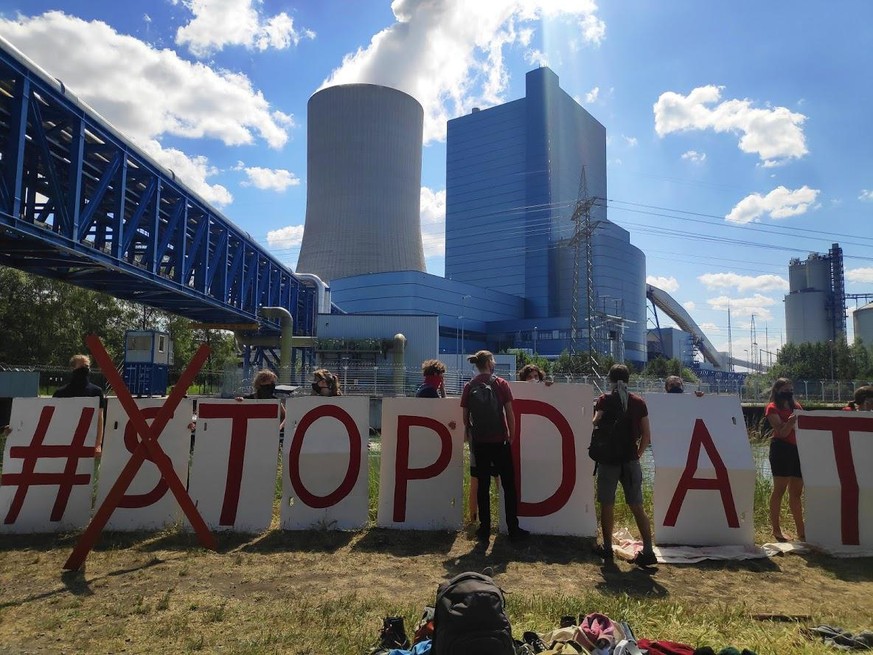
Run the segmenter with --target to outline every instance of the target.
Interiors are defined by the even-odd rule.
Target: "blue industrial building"
[[[579,196],[583,169],[588,195],[598,199],[590,214],[595,227],[591,241],[594,289],[591,317],[597,351],[642,364],[646,361],[646,315],[645,256],[630,243],[629,233],[606,219],[606,129],[559,87],[557,74],[544,67],[527,73],[525,98],[462,116],[448,122],[447,142],[445,279],[412,270],[334,279],[331,284],[333,302],[348,313],[436,314],[440,320],[440,352],[471,352],[484,347],[496,352],[509,347],[526,348],[546,356],[556,356],[570,347],[575,225],[571,218]],[[584,237],[581,247],[578,350],[589,349]]]

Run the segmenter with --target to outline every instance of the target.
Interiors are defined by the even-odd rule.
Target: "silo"
[[[828,293],[824,291],[806,291],[786,295],[784,299],[785,303],[786,333],[786,342],[794,344],[827,342],[830,338],[830,330],[827,318],[826,305]]]
[[[807,282],[806,267],[805,262],[796,259],[792,259],[789,265],[789,292],[793,293],[804,289],[808,286]]]
[[[856,339],[860,338],[865,346],[873,345],[873,301],[854,311],[853,316],[854,335]]]
[[[414,98],[396,89],[370,84],[351,84],[328,87],[314,94],[308,102],[307,204],[304,233],[297,268],[302,272],[317,274],[324,281],[366,273],[409,270],[425,271],[425,267],[420,227],[420,202],[423,120],[423,108]]]
[[[807,275],[808,287],[817,291],[829,291],[832,289],[831,280],[831,262],[830,258],[819,255],[810,255],[807,261]]]

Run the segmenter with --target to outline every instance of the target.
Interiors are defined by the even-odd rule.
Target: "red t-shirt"
[[[643,398],[633,393],[628,392],[628,411],[630,415],[633,440],[639,440],[642,432],[641,426],[642,418],[648,416],[648,411],[647,406]],[[611,398],[611,394],[603,394],[597,400],[595,404],[595,411],[602,411],[606,410]]]
[[[513,400],[510,386],[506,381],[496,375],[492,387],[495,391],[502,410],[505,405]],[[471,379],[470,382],[466,383],[462,392],[460,404],[462,408],[466,408],[468,401],[470,385],[474,383],[488,383],[491,378],[491,374],[486,373],[482,373]],[[501,443],[507,440],[507,431],[505,417],[502,412],[503,429],[501,434],[496,434],[480,437],[476,437],[476,441],[480,442],[495,443]]]
[[[796,409],[802,409],[799,403],[795,402],[794,404],[794,408],[786,408],[782,409],[778,407],[772,402],[766,406],[765,413],[765,417],[769,417],[772,413],[778,415],[782,423],[786,423],[790,418]],[[796,445],[796,435],[793,429],[787,436],[780,437],[775,436],[775,431],[771,438],[777,439],[781,439],[786,442],[791,444]]]

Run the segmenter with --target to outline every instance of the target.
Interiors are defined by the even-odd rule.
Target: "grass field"
[[[832,649],[802,636],[801,626],[827,623],[856,631],[873,626],[873,559],[835,559],[818,554],[780,556],[772,559],[670,566],[644,571],[622,562],[606,568],[591,554],[592,540],[538,535],[518,546],[497,535],[485,549],[474,540],[472,524],[461,533],[392,531],[373,527],[354,533],[320,530],[288,532],[278,530],[278,499],[272,531],[256,536],[221,534],[219,553],[202,550],[193,536],[175,528],[156,534],[105,534],[81,572],[62,572],[62,566],[75,542],[75,535],[0,536],[0,653],[288,653],[302,655],[361,654],[376,643],[383,616],[403,615],[410,633],[425,605],[433,602],[438,582],[455,573],[492,566],[498,583],[507,591],[508,612],[517,636],[526,630],[545,632],[556,626],[560,616],[598,611],[631,624],[637,636],[721,648],[731,645],[761,653],[824,653]],[[763,475],[755,485],[757,541],[769,541],[766,505],[770,483]],[[379,470],[371,466],[371,527],[375,520]],[[619,503],[616,522],[632,529],[632,520]],[[753,615],[776,615],[777,620],[753,619]]]

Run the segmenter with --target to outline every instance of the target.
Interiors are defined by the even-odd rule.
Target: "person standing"
[[[95,448],[95,455],[99,456],[102,451],[102,445],[104,433],[104,420],[103,413],[105,406],[105,397],[102,389],[90,381],[90,367],[91,361],[89,355],[77,354],[70,359],[70,365],[72,372],[69,383],[58,388],[53,394],[53,398],[96,397],[100,398],[97,419],[97,438]]]
[[[684,393],[684,381],[680,376],[672,375],[665,378],[665,391],[668,393]],[[704,392],[697,390],[693,392],[698,397],[703,397]]]
[[[795,429],[797,418],[795,411],[803,408],[793,399],[793,383],[788,378],[779,378],[774,382],[765,411],[765,415],[772,429],[770,444],[769,459],[773,481],[773,487],[769,503],[770,519],[774,537],[779,543],[788,541],[781,530],[780,521],[782,499],[787,489],[789,500],[789,508],[794,520],[798,540],[805,541],[805,532],[802,505],[803,482],[797,445]]]
[[[853,398],[843,409],[845,411],[873,411],[873,386],[866,385],[857,388],[854,393]]]
[[[489,486],[492,468],[496,470],[503,488],[506,520],[510,542],[520,541],[528,536],[529,532],[519,527],[517,513],[517,494],[512,456],[511,443],[517,437],[515,421],[512,408],[512,393],[508,383],[494,374],[495,363],[492,353],[486,350],[481,350],[467,359],[476,367],[478,374],[464,386],[461,398],[464,425],[470,440],[478,481],[477,504],[480,526],[477,531],[477,538],[481,541],[488,541],[490,537],[491,514]]]
[[[341,396],[342,394],[338,377],[327,369],[321,368],[313,371],[313,380],[311,384],[312,388],[312,395],[317,395],[329,397]]]
[[[415,396],[421,398],[446,398],[444,382],[444,377],[446,370],[445,364],[439,360],[435,359],[428,359],[421,364],[423,378],[423,382],[416,391]]]
[[[626,502],[634,517],[643,542],[643,548],[631,562],[639,566],[650,566],[657,562],[653,549],[653,540],[650,522],[643,507],[642,472],[639,459],[650,443],[651,437],[647,406],[641,397],[628,391],[629,371],[625,365],[618,364],[611,367],[607,378],[612,386],[612,393],[601,395],[596,402],[593,424],[596,429],[601,423],[613,430],[612,438],[620,440],[624,447],[617,448],[616,461],[597,462],[597,499],[601,506],[601,518],[602,544],[597,551],[601,558],[608,562],[613,560],[612,541],[614,518],[615,492],[620,481],[623,488]]]

